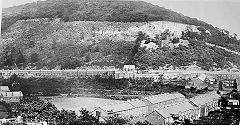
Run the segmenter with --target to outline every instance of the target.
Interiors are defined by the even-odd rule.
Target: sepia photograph
[[[234,0],[0,0],[0,121],[0,125],[240,125],[240,0]]]

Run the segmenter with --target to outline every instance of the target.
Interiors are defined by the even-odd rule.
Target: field
[[[100,98],[86,97],[55,97],[50,100],[59,110],[64,109],[68,110],[72,110],[76,111],[77,115],[79,112],[79,110],[83,109],[82,108],[86,109],[90,111],[93,111],[95,106],[96,107],[101,106],[106,104],[120,102],[119,100],[104,99]]]

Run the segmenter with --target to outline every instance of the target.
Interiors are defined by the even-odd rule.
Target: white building
[[[20,101],[23,97],[23,95],[21,91],[10,92],[9,88],[7,87],[9,86],[0,86],[0,101],[3,101],[7,103],[16,102],[20,102]]]
[[[124,65],[123,70],[128,71],[135,71],[136,68],[135,65]]]
[[[9,87],[7,86],[0,86],[0,92],[10,92]]]

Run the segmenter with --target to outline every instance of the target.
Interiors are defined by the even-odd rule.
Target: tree
[[[123,125],[128,123],[128,119],[125,118],[120,116],[119,114],[114,114],[110,116],[109,116],[106,121],[106,124],[109,125]]]
[[[16,63],[17,65],[25,63],[25,59],[21,51],[19,50],[18,56],[16,60]]]
[[[85,109],[81,109],[83,110],[80,110],[81,115],[80,115],[79,119],[80,118],[81,123],[87,124],[91,124],[91,125],[95,123],[95,124],[98,123],[98,119],[91,114],[90,112]]]
[[[91,58],[90,53],[86,53],[88,54],[85,56],[85,62],[90,62],[91,60]]]
[[[139,31],[138,34],[138,36],[136,40],[135,39],[135,44],[132,50],[131,54],[129,58],[129,64],[134,64],[134,63],[133,60],[134,62],[134,57],[139,51],[140,45],[142,40],[146,39],[146,33],[144,33],[141,31]]]
[[[179,38],[174,38],[171,40],[173,44],[179,43]]]
[[[32,53],[30,57],[30,61],[31,63],[35,63],[35,62],[39,61],[39,58],[37,53]]]
[[[138,121],[135,125],[150,125],[152,124],[146,121],[142,122]]]
[[[13,55],[11,54],[7,55],[5,55],[4,58],[4,66],[12,66],[14,64]]]

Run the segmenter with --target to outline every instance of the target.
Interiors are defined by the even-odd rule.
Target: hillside
[[[240,60],[239,55],[230,52],[215,46],[210,46],[206,43],[214,44],[231,50],[240,52],[239,40],[232,36],[225,30],[215,28],[208,24],[161,7],[155,6],[145,2],[135,1],[119,1],[103,0],[105,1],[93,0],[88,1],[82,0],[49,0],[3,9],[2,36],[0,45],[1,49],[1,67],[8,66],[16,66],[20,67],[30,65],[40,68],[45,67],[53,68],[60,64],[64,68],[75,68],[84,65],[104,65],[119,66],[123,64],[135,64],[142,68],[150,67],[157,68],[160,66],[171,65],[176,67],[189,65],[195,62],[204,69],[221,68],[231,67],[233,65],[239,65]]]
[[[141,1],[136,1],[104,0],[48,0],[46,1],[40,1],[36,3],[31,3],[15,7],[3,9],[3,22],[4,26],[2,28],[3,32],[9,26],[18,20],[22,20],[38,18],[62,18],[60,19],[66,22],[77,21],[100,21],[121,22],[137,22],[158,21],[162,21],[162,20],[182,23],[198,25],[210,27],[212,26],[208,24],[193,18],[187,17],[183,15],[161,7],[152,5],[152,4]]]

